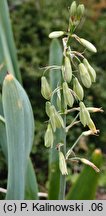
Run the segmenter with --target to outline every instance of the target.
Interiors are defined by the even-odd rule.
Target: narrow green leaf
[[[3,116],[3,112],[2,99],[2,95],[0,93],[0,115]]]
[[[0,145],[2,149],[4,155],[6,159],[6,163],[8,160],[8,155],[7,144],[7,140],[5,127],[5,123],[4,122],[0,120]]]
[[[21,82],[21,78],[19,68],[18,69],[17,57],[15,45],[12,31],[11,24],[10,20],[8,7],[7,2],[7,0],[0,0],[0,44],[2,45],[2,49],[0,51],[4,53],[2,54],[4,59],[3,62],[5,61],[8,71],[11,73]]]
[[[25,199],[30,200],[38,200],[38,187],[35,173],[34,172],[33,166],[31,161],[29,158],[28,163],[28,165],[26,175],[26,186],[25,195]]]
[[[11,75],[7,75],[4,81],[3,86],[3,107],[5,119],[7,137],[8,155],[8,179],[7,194],[6,199],[24,199],[25,187],[25,182],[26,170],[28,162],[30,152],[32,145],[34,133],[34,123],[32,111],[30,103],[28,98],[24,90],[17,80]]]
[[[26,178],[25,182],[26,180],[25,195],[25,199],[27,199],[32,200],[32,199],[36,200],[37,199],[38,201],[38,188],[35,172],[30,158],[28,161],[27,171],[26,174]],[[2,121],[0,121],[0,145],[1,147],[6,160],[6,163],[8,163],[8,154],[7,139],[6,132],[5,123]]]
[[[0,65],[4,63],[4,67],[2,67],[2,69],[0,71],[0,84],[2,84],[7,71],[7,69],[4,55],[2,44],[1,39],[0,41]]]
[[[3,117],[3,112],[2,101],[2,97],[0,93],[0,145],[4,155],[6,159],[6,163],[8,160],[8,156],[7,143],[7,139],[5,125],[5,121]]]
[[[86,165],[81,173],[72,187],[69,191],[66,197],[67,200],[91,200],[95,199],[96,192],[98,184],[98,180],[99,180],[100,173],[95,172],[91,167]],[[99,168],[101,167],[102,161],[102,155],[101,150],[96,149],[93,153],[92,156],[92,162]]]

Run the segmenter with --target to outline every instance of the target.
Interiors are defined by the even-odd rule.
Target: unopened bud
[[[62,73],[64,81],[68,82],[69,83],[71,81],[72,77],[72,69],[70,60],[66,55],[65,57],[65,67],[63,67]]]
[[[52,127],[54,132],[56,131],[56,126],[58,128],[63,127],[64,129],[64,122],[62,118],[55,108],[53,104],[50,108],[50,119]]]
[[[91,79],[89,74],[84,64],[82,63],[80,63],[79,66],[79,68],[81,80],[83,84],[86,88],[90,88],[91,84]]]
[[[77,15],[78,19],[81,19],[84,14],[85,10],[85,8],[83,4],[80,4],[77,8]]]
[[[62,118],[53,105],[52,106],[52,110],[54,115],[55,123],[55,124],[57,128],[63,127],[64,129],[64,122]]]
[[[97,50],[95,46],[90,42],[82,38],[79,38],[79,42],[90,51],[94,52],[95,54],[97,51]]]
[[[70,107],[72,107],[74,102],[74,99],[72,94],[66,82],[64,82],[63,85],[63,93],[64,97],[65,107],[68,105]]]
[[[73,81],[73,90],[76,94],[76,96],[77,96],[79,100],[83,100],[84,94],[83,88],[82,87],[77,78],[76,77]]]
[[[84,158],[79,159],[82,160],[80,161],[87,165],[93,168],[96,172],[100,172],[99,168],[94,165],[93,163],[88,160]]]
[[[50,118],[50,111],[51,103],[47,101],[46,104],[46,113]]]
[[[87,124],[91,131],[95,134],[97,134],[97,130],[95,125],[91,118],[90,118],[89,122],[87,123],[89,124]]]
[[[41,79],[41,93],[44,98],[48,100],[50,99],[51,95],[51,90],[48,82],[46,78],[43,76]]]
[[[53,131],[55,132],[56,131],[56,127],[55,116],[55,107],[52,105],[50,108],[50,120],[52,127]]]
[[[53,39],[51,38],[56,38],[60,37],[64,35],[64,32],[62,31],[55,31],[53,32],[52,32],[49,34],[49,38]]]
[[[50,124],[49,123],[45,134],[44,141],[46,147],[52,147],[53,145],[53,139],[54,141],[52,129]]]
[[[90,76],[92,82],[95,82],[96,80],[96,73],[92,66],[91,66],[87,60],[87,59],[84,58],[83,61],[84,64],[87,69]]]
[[[59,89],[57,92],[57,106],[61,111],[61,94]]]
[[[84,126],[85,128],[86,124],[87,126],[90,120],[90,115],[88,111],[83,102],[80,102],[80,120],[81,122]]]
[[[67,167],[65,158],[62,152],[60,150],[59,153],[59,167],[62,174],[63,175],[68,175]]]
[[[62,126],[64,129],[64,122],[62,118],[58,112],[56,110],[55,112],[55,123],[57,128],[61,128]]]
[[[72,17],[76,16],[77,8],[76,1],[73,1],[70,8],[70,13],[71,17]]]

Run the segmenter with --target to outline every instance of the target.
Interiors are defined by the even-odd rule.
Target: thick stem
[[[60,183],[59,196],[59,200],[64,200],[65,198],[66,183],[66,176],[61,174],[60,172]],[[66,130],[64,129],[62,129],[61,140],[62,138],[62,143],[64,143],[64,144],[61,148],[62,153],[65,155],[66,153]],[[62,91],[61,98],[61,110],[64,114],[65,113],[64,100],[63,92]],[[66,114],[65,114],[61,117],[63,117],[64,125],[66,128]],[[63,84],[63,79],[62,82]]]
[[[64,200],[65,198],[66,183],[66,176],[61,174],[60,172],[60,183],[59,196],[59,200]],[[64,143],[64,144],[61,148],[61,150],[65,156],[66,152],[66,133],[64,129],[63,128],[62,137],[62,143]],[[64,119],[64,123],[66,126],[66,116],[65,114],[63,118]]]
[[[60,178],[59,161],[59,155],[57,150],[56,149],[56,145],[61,142],[60,137],[61,139],[62,129],[63,128],[58,128],[60,129],[56,129],[56,133],[54,135],[54,140],[53,147],[50,151],[49,160],[49,182],[48,199],[51,200],[58,200],[59,189],[60,185]],[[50,54],[49,65],[59,65],[61,68],[62,62],[62,60],[63,56],[61,47],[59,43],[56,39],[54,39],[51,44],[50,49]],[[61,84],[61,72],[58,68],[57,70],[51,70],[50,73],[50,84],[53,92],[57,87],[57,86]],[[52,98],[51,102],[55,107],[58,112],[57,101],[57,94],[54,94]]]

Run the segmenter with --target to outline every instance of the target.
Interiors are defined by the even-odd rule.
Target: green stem
[[[59,200],[64,200],[65,198],[66,183],[66,178],[64,174],[63,176],[60,172],[60,183],[59,196]],[[66,133],[64,129],[63,128],[62,139],[62,143],[64,143],[64,144],[61,148],[61,150],[65,156],[66,152]],[[64,123],[66,126],[66,116],[65,114],[63,118],[64,119]]]
[[[66,132],[68,132],[71,127],[72,127],[79,115],[79,112],[73,120],[72,123],[68,126],[66,128]]]
[[[66,183],[66,178],[64,174],[63,176],[60,172],[60,183],[59,196],[59,200],[64,200],[65,198]],[[65,155],[66,153],[66,133],[65,129],[62,129],[62,138],[61,136],[62,140],[62,144],[63,142],[64,144],[61,148],[62,153]],[[61,110],[64,114],[65,113],[64,100],[63,92],[62,91],[61,98]],[[64,124],[66,127],[66,114],[65,114],[61,117],[63,117]],[[63,83],[63,80],[60,82]]]
[[[83,135],[83,133],[81,133],[81,134],[77,139],[73,145],[69,150],[66,155],[66,159],[68,159],[69,155],[70,155],[77,144],[80,139]]]
[[[71,150],[73,150],[80,139],[83,135],[83,133],[81,133],[81,134],[75,142],[71,148]]]

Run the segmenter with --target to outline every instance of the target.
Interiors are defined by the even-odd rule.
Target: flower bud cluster
[[[76,1],[72,1],[74,2],[72,3],[69,11],[71,19],[72,24],[76,26],[77,25],[78,25],[80,21],[84,14],[85,10],[85,8],[83,4],[79,4],[77,7]]]
[[[45,135],[45,140],[44,138],[45,144],[45,146],[48,147],[53,147],[53,139],[54,141],[53,135],[54,137],[53,133],[55,133],[57,127],[58,128],[62,128],[60,127],[64,128],[65,126],[64,127],[64,123],[63,119],[59,113],[56,109],[54,105],[50,105],[52,104],[48,101],[46,103],[46,108],[45,106],[46,112],[46,113],[49,118],[47,129]]]

